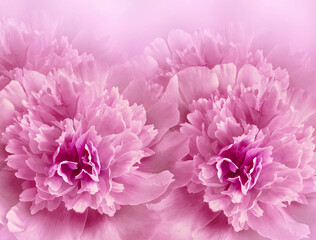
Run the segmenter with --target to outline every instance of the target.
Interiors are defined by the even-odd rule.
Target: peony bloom
[[[12,125],[8,126],[2,135],[2,139],[5,143],[8,156],[5,161],[8,166],[4,168],[2,172],[19,181],[22,186],[16,188],[13,196],[9,196],[10,206],[2,207],[2,222],[7,225],[9,231],[18,239],[32,238],[39,239],[51,239],[52,235],[43,235],[53,222],[63,216],[65,222],[56,226],[53,231],[58,231],[60,238],[66,238],[64,231],[68,231],[68,239],[89,239],[93,238],[102,239],[128,239],[130,235],[136,234],[143,234],[145,240],[160,218],[150,215],[150,211],[140,204],[152,201],[163,193],[171,182],[172,175],[166,171],[155,173],[140,170],[142,158],[151,156],[154,152],[148,147],[158,133],[154,126],[146,124],[146,113],[143,107],[135,104],[131,106],[128,101],[123,99],[116,88],[104,89],[104,82],[88,82],[75,76],[67,75],[64,71],[59,71],[46,77],[38,73],[23,71],[19,82],[24,90],[25,113],[17,117]],[[148,215],[148,231],[138,233],[141,228],[127,229],[123,221],[130,221],[127,214],[132,214],[141,219]],[[103,224],[109,227],[91,228],[93,224]],[[71,232],[73,220],[79,229]]]
[[[145,203],[151,202],[161,196],[173,181],[171,172],[143,165],[146,159],[150,159],[166,141],[161,140],[170,127],[174,126],[178,121],[177,106],[172,104],[175,115],[165,121],[163,115],[160,119],[152,117],[165,105],[161,99],[157,99],[148,114],[143,106],[123,97],[118,88],[111,85],[115,76],[109,78],[104,67],[98,68],[92,57],[83,55],[77,56],[79,64],[73,62],[71,57],[65,54],[55,59],[56,53],[50,51],[43,61],[35,64],[31,59],[22,57],[19,61],[15,59],[9,64],[2,64],[8,73],[9,81],[0,92],[1,101],[10,117],[1,120],[1,174],[3,181],[0,185],[2,195],[0,199],[1,217],[1,235],[9,239],[148,239],[155,231],[160,221],[159,215],[146,207]],[[7,55],[3,57],[3,62],[17,55],[6,50]],[[58,66],[46,61],[60,59]],[[131,88],[125,94],[135,95],[136,91]],[[38,52],[33,56],[37,61],[39,55],[44,53]],[[30,35],[36,35],[36,31],[30,30]],[[55,43],[57,47],[62,47],[59,42]],[[20,51],[30,49],[30,45]],[[33,44],[32,40],[24,44]],[[48,37],[44,32],[41,37]],[[11,34],[3,35],[8,38]]]
[[[163,222],[154,239],[282,239],[301,239],[315,235],[314,224],[307,218],[298,218],[304,208],[313,207],[315,189],[315,151],[314,132],[315,98],[306,91],[293,85],[293,77],[289,82],[289,75],[293,72],[278,68],[268,63],[261,50],[252,50],[249,41],[244,41],[242,36],[233,35],[228,38],[219,38],[218,42],[210,40],[209,32],[196,33],[192,36],[181,31],[174,31],[168,38],[168,46],[163,40],[155,40],[146,52],[154,57],[160,65],[159,75],[172,76],[166,87],[170,100],[178,103],[182,122],[180,129],[181,134],[189,140],[187,155],[178,159],[178,163],[193,163],[192,175],[187,180],[186,186],[177,188],[159,203],[150,206],[162,215]],[[161,53],[166,53],[162,58]]]

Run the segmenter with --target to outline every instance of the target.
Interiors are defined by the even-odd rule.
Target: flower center
[[[237,185],[235,186],[240,189],[244,195],[254,186],[260,174],[262,167],[262,159],[260,156],[262,152],[262,148],[258,148],[251,146],[251,144],[246,141],[241,141],[241,142],[231,145],[223,149],[217,157],[216,161],[217,175],[221,183]]]
[[[53,160],[54,164],[50,169],[50,177],[54,176],[56,173],[67,183],[71,185],[75,184],[82,181],[92,181],[99,182],[100,166],[100,162],[98,154],[96,149],[93,144],[90,140],[80,139],[76,140],[73,138],[66,138],[63,144],[61,144],[53,156]]]

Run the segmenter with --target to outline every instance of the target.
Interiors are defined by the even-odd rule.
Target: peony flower
[[[23,71],[19,81],[25,92],[25,113],[15,119],[14,124],[7,127],[1,138],[5,142],[8,155],[5,161],[8,166],[3,168],[2,172],[17,180],[21,184],[6,201],[13,203],[8,206],[2,206],[2,222],[17,239],[33,238],[38,239],[51,239],[52,235],[45,232],[55,231],[54,239],[59,233],[60,238],[81,239],[98,238],[127,239],[134,234],[147,238],[153,230],[159,218],[154,215],[141,204],[152,201],[163,193],[171,182],[172,175],[167,171],[154,173],[140,170],[142,159],[155,153],[148,147],[158,133],[154,126],[146,124],[146,113],[143,107],[136,104],[132,105],[119,94],[117,88],[104,89],[104,82],[89,82],[61,71],[51,74],[47,78],[39,73]],[[133,220],[128,217],[135,218],[135,226],[148,214],[148,231],[141,231],[141,228],[129,229],[124,222]],[[51,224],[62,216],[64,220],[51,230]],[[71,230],[73,220],[77,231]],[[103,226],[94,228],[94,224]]]
[[[0,198],[1,216],[1,235],[8,239],[148,239],[155,231],[160,220],[158,214],[147,208],[145,204],[154,200],[161,196],[173,181],[171,172],[143,164],[157,152],[166,141],[161,140],[166,132],[178,122],[177,105],[172,103],[175,116],[169,119],[153,117],[166,109],[162,99],[156,99],[148,114],[142,105],[122,95],[117,87],[111,85],[116,76],[109,76],[105,66],[100,68],[90,55],[87,61],[85,55],[77,56],[78,61],[73,62],[69,55],[58,55],[53,51],[44,56],[43,62],[31,62],[47,51],[36,52],[32,59],[22,58],[20,65],[17,59],[8,65],[3,65],[9,77],[9,81],[0,92],[0,99],[8,116],[1,120],[1,175],[4,180],[0,185],[1,191],[6,193]],[[25,42],[20,40],[26,47],[20,51],[31,49],[33,41]],[[124,92],[134,96],[136,91],[131,88]],[[33,37],[38,33],[32,29],[27,32]],[[2,59],[10,58],[12,52],[5,50],[7,54]],[[27,36],[22,27],[18,29],[23,36]],[[53,42],[58,47],[62,47],[61,42]],[[50,37],[43,33],[39,39]],[[57,65],[49,61],[59,59]],[[12,35],[4,33],[6,38]]]
[[[178,164],[191,162],[193,166],[193,173],[187,180],[186,186],[180,186],[160,202],[150,207],[160,213],[163,219],[162,224],[153,239],[262,239],[303,239],[314,235],[314,223],[303,218],[297,219],[296,212],[312,206],[315,189],[315,150],[313,119],[315,114],[314,97],[306,91],[289,83],[289,75],[293,72],[278,68],[268,63],[260,49],[254,51],[242,46],[248,46],[248,42],[237,42],[243,38],[228,38],[228,42],[212,43],[212,51],[206,51],[205,39],[206,33],[191,35],[179,31],[171,33],[168,38],[168,48],[161,46],[167,46],[162,40],[154,40],[161,44],[155,49],[152,44],[148,51],[161,65],[158,75],[173,76],[167,84],[167,94],[171,100],[178,103],[182,122],[180,129],[181,134],[189,140],[188,154],[178,160]],[[163,53],[165,49],[171,49],[166,58],[154,54]]]

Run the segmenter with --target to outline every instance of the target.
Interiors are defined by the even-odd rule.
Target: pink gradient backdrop
[[[314,44],[316,39],[316,30],[315,26],[316,20],[316,1],[306,0],[299,1],[285,0],[278,1],[264,0],[255,1],[227,0],[222,1],[204,0],[165,0],[161,1],[145,0],[137,0],[133,1],[121,0],[76,1],[72,0],[50,0],[46,1],[36,0],[6,0],[0,2],[0,16],[22,16],[34,11],[44,10],[53,18],[61,19],[64,30],[70,37],[83,28],[111,35],[113,39],[121,49],[132,55],[141,51],[144,45],[148,43],[157,36],[165,36],[171,28],[181,28],[188,31],[203,27],[219,27],[229,23],[242,22],[254,28],[267,29],[274,32],[279,40],[291,43],[292,45],[309,51],[316,55]]]

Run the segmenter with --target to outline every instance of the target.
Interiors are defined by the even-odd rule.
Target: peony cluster
[[[316,237],[315,217],[313,213],[316,208],[316,157],[315,150],[316,105],[314,77],[316,68],[304,53],[293,53],[276,42],[269,48],[262,43],[262,36],[235,26],[216,32],[210,29],[196,31],[192,34],[179,30],[172,30],[166,39],[158,38],[144,48],[144,52],[126,59],[109,43],[88,45],[62,35],[42,17],[34,16],[25,20],[5,19],[0,22],[0,107],[2,114],[0,121],[0,237],[6,240],[109,240],[188,240],[249,239],[296,240]]]

